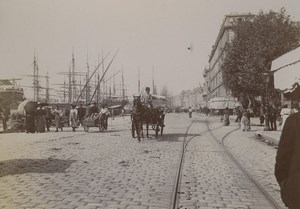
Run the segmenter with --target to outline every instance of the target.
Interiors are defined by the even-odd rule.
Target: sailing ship
[[[23,100],[24,100],[24,92],[22,88],[18,87],[18,86],[15,81],[16,80],[21,80],[19,79],[0,79],[0,107],[10,107],[10,109],[17,109],[19,103]]]
[[[94,70],[91,70],[87,60],[86,72],[79,71],[75,71],[75,64],[74,51],[72,57],[72,64],[70,67],[68,72],[63,72],[57,73],[61,75],[67,76],[69,81],[62,84],[54,84],[62,86],[63,90],[58,91],[63,103],[88,104],[92,102],[96,102],[98,106],[104,103],[110,106],[121,105],[123,106],[129,102],[126,95],[126,89],[124,88],[124,84],[123,69],[122,72],[122,76],[121,80],[120,89],[116,88],[115,77],[121,70],[116,73],[113,73],[112,77],[107,78],[107,73],[109,69],[117,54],[117,51],[109,63],[105,68],[104,61],[109,54],[109,52],[104,58],[102,55],[102,60],[97,66]],[[113,80],[113,87],[111,87],[111,80]],[[81,78],[84,78],[84,81],[81,81]],[[102,65],[102,73],[100,71]],[[63,93],[63,95],[60,94]]]

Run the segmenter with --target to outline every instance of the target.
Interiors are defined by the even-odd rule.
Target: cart
[[[102,132],[107,129],[105,121],[105,116],[104,114],[94,113],[90,116],[86,117],[83,121],[83,125],[84,131],[89,132],[89,128],[92,127],[98,127],[100,132]]]

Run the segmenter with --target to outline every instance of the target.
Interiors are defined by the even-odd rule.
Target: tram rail
[[[181,149],[179,161],[177,171],[174,189],[171,202],[170,209],[175,209],[179,208],[178,205],[179,199],[180,187],[182,176],[184,160],[185,155],[187,151],[187,147],[190,142],[191,141],[195,138],[205,133],[210,133],[210,134],[216,141],[219,146],[224,150],[226,154],[231,160],[248,178],[258,189],[261,193],[274,209],[282,209],[282,208],[271,196],[263,187],[242,165],[239,161],[233,154],[227,146],[226,147],[225,141],[228,136],[239,129],[239,128],[232,130],[226,134],[220,139],[219,139],[214,135],[212,131],[220,128],[223,126],[219,126],[217,127],[212,129],[210,128],[207,120],[205,120],[206,126],[207,126],[207,130],[203,131],[200,133],[192,136],[188,138],[188,133],[190,129],[195,122],[196,121],[192,121],[190,125],[187,127]]]

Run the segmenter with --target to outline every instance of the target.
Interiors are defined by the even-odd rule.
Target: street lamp
[[[269,84],[270,80],[270,76],[269,72],[264,72],[263,75],[265,79],[266,86],[265,93],[265,111],[264,109],[265,113],[265,124],[264,131],[269,131],[270,129],[269,123],[270,121],[270,113],[268,91]]]

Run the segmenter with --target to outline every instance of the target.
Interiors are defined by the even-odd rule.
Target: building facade
[[[209,59],[209,66],[205,68],[203,75],[205,82],[205,98],[209,107],[211,99],[218,97],[225,98],[229,100],[233,100],[232,95],[231,97],[231,92],[226,90],[223,84],[222,75],[222,61],[226,55],[225,49],[227,45],[231,43],[234,37],[234,33],[233,29],[237,21],[241,21],[249,18],[253,18],[255,16],[252,14],[242,14],[238,15],[226,15],[222,24],[218,35],[214,45],[212,46],[212,50]]]

